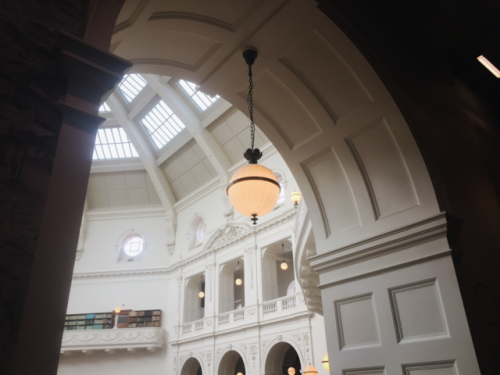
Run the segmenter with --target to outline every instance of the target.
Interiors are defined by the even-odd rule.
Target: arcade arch
[[[376,315],[382,320],[381,326],[392,327],[393,323],[388,303],[382,307],[372,304],[372,297],[357,301],[351,293],[370,297],[374,293],[386,296],[389,289],[403,287],[406,281],[417,284],[425,279],[445,279],[450,293],[435,292],[447,310],[454,313],[449,339],[433,342],[441,349],[450,350],[464,372],[478,373],[464,311],[452,310],[453,305],[460,305],[460,295],[444,229],[433,237],[428,233],[446,227],[446,217],[441,214],[430,178],[421,154],[406,122],[391,96],[371,66],[348,38],[316,6],[315,2],[298,0],[289,2],[270,1],[253,4],[224,2],[216,6],[202,2],[177,3],[174,9],[166,9],[162,2],[152,2],[129,17],[124,13],[118,18],[125,27],[117,28],[111,39],[112,52],[134,63],[131,72],[164,75],[197,83],[208,95],[218,94],[246,114],[247,70],[241,56],[242,49],[250,43],[260,51],[254,70],[255,122],[271,141],[287,163],[305,199],[314,234],[317,254],[312,257],[313,267],[319,271],[323,290],[324,310],[329,349],[338,354],[335,362],[344,368],[371,366],[362,359],[351,360],[338,346],[362,346],[365,341],[380,344]],[[359,343],[356,324],[336,326],[332,301],[343,300],[334,308],[367,312],[372,323]],[[414,350],[412,345],[405,346],[410,363],[430,361],[425,351]],[[352,291],[342,290],[340,285],[347,282],[357,283]],[[407,273],[404,269],[425,261],[425,266]],[[347,331],[354,342],[336,340]],[[384,340],[385,352],[391,353],[397,350]],[[386,359],[390,365],[402,365],[397,357]],[[413,235],[410,246],[402,240],[405,233]],[[467,338],[460,342],[453,338],[457,330]],[[395,335],[389,328],[382,335]],[[365,310],[364,304],[373,309],[381,311]],[[217,8],[227,10],[218,14]],[[379,291],[373,292],[375,283]]]
[[[301,369],[303,369],[304,360],[303,360],[295,348],[287,342],[283,341],[275,344],[269,350],[264,360],[265,361],[263,374],[268,375],[273,375],[288,374],[288,369],[292,366],[295,370],[295,374],[301,374]]]
[[[183,365],[181,370],[180,375],[202,375],[203,373],[202,367],[201,364],[198,359],[194,357],[191,357],[187,359]]]
[[[219,375],[233,375],[240,371],[244,374],[247,374],[246,367],[247,369],[247,365],[245,360],[239,351],[231,349],[224,353],[219,361],[217,373]]]

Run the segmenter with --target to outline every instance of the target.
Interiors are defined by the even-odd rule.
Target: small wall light
[[[200,291],[198,295],[199,297],[200,298],[204,298],[205,294],[203,291]]]
[[[294,206],[297,207],[299,202],[300,202],[301,198],[301,193],[297,191],[293,191],[290,196],[291,201],[294,202]]]
[[[329,372],[330,371],[329,366],[329,360],[328,353],[325,353],[325,354],[322,360],[323,367]]]
[[[304,371],[304,375],[317,375],[318,373],[317,369],[314,366],[310,365],[312,366],[307,366]]]
[[[289,367],[288,370],[288,374],[290,375],[294,375],[296,374],[296,370],[292,367]]]

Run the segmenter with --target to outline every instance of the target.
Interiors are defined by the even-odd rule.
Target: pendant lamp
[[[247,217],[251,217],[254,225],[257,224],[258,217],[262,217],[268,213],[275,207],[279,197],[281,187],[272,171],[256,162],[264,155],[258,148],[254,148],[255,126],[253,116],[253,89],[252,70],[251,68],[257,57],[257,50],[250,48],[244,51],[243,56],[249,68],[249,90],[247,98],[250,119],[251,141],[251,146],[244,154],[245,159],[250,163],[238,169],[231,178],[226,190],[232,205],[238,212]]]
[[[202,288],[198,294],[199,298],[201,299],[205,297],[205,294]],[[201,276],[202,281],[203,280],[203,276]]]
[[[284,244],[282,244],[282,253],[283,259],[280,267],[281,267],[282,270],[285,271],[288,269],[288,265],[285,260],[284,257]]]
[[[235,283],[237,286],[241,286],[242,284],[242,280],[239,276],[235,281]],[[237,271],[239,271],[239,263],[238,261]]]

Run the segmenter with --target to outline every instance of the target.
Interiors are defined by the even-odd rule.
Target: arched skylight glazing
[[[109,112],[111,111],[110,107],[105,103],[107,102],[103,102],[99,109],[99,112]]]
[[[166,104],[162,99],[141,121],[146,128],[148,132],[158,149],[163,147],[179,133],[185,128],[184,124],[182,122]]]
[[[98,129],[93,157],[94,160],[116,159],[137,157],[139,156],[123,128],[119,127],[112,128],[108,128]]]
[[[130,74],[124,76],[124,77],[118,86],[120,90],[124,97],[129,103],[133,101],[136,96],[140,93],[147,83],[139,74]]]
[[[191,98],[203,112],[221,97],[217,94],[215,97],[211,97],[200,91],[199,90],[199,86],[193,83],[183,80],[179,80],[179,84],[183,89]]]

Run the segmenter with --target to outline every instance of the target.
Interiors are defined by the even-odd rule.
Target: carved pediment
[[[208,251],[225,246],[243,239],[244,235],[251,231],[250,227],[244,224],[238,223],[227,223],[221,228],[216,231],[212,236],[208,242],[204,251]]]

